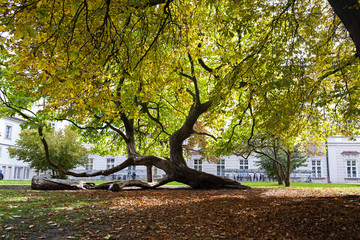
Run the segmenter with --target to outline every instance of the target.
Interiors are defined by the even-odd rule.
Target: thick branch
[[[157,110],[157,117],[155,117],[151,114],[149,110],[148,105],[147,103],[145,103],[141,104],[141,105],[151,120],[160,125],[161,128],[164,133],[170,136],[170,134],[166,131],[164,126],[160,121],[159,107],[155,110]]]
[[[192,75],[190,79],[191,79],[194,85],[195,91],[195,95],[196,97],[195,102],[197,106],[201,104],[200,97],[200,93],[198,85],[196,76],[195,75],[195,69],[194,62],[190,54],[188,52],[188,56],[191,66],[191,75]]]
[[[210,108],[212,103],[213,102],[209,101],[207,102],[191,108],[185,121],[181,128],[174,132],[170,137],[170,157],[171,161],[180,166],[186,166],[186,163],[184,158],[183,157],[183,148],[182,143],[183,145],[184,140],[191,136],[194,132],[194,128],[193,130],[194,125],[200,116]]]
[[[360,57],[360,14],[359,1],[357,0],[328,0],[328,1],[334,10],[336,14],[340,19],[349,33],[355,45],[357,53],[357,57]]]
[[[216,141],[217,141],[217,138],[214,136],[208,133],[200,132],[198,132],[194,130],[193,133],[195,134],[208,136],[212,138]]]

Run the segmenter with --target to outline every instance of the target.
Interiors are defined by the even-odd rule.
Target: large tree
[[[354,64],[355,58],[348,52],[354,52],[337,19],[330,21],[332,10],[320,2],[312,4],[293,1],[238,1],[178,1],[174,0],[132,1],[53,1],[3,1],[0,10],[3,16],[1,29],[9,34],[1,39],[4,46],[1,50],[13,54],[7,64],[6,84],[12,87],[3,90],[4,103],[19,112],[20,108],[16,106],[18,95],[35,100],[43,99],[39,112],[31,117],[36,125],[49,118],[69,121],[83,131],[83,135],[99,153],[121,153],[124,148],[129,159],[114,168],[91,174],[85,173],[78,174],[63,170],[67,174],[78,176],[108,175],[131,165],[155,166],[165,171],[168,176],[155,186],[174,180],[182,182],[196,188],[244,187],[233,181],[224,179],[188,168],[183,153],[183,142],[193,134],[211,135],[218,140],[224,130],[222,141],[227,138],[229,147],[235,130],[261,122],[261,127],[280,132],[293,128],[293,134],[309,119],[319,120],[323,113],[318,110],[325,108],[340,120],[347,120],[347,132],[352,133],[357,105],[349,104],[358,101],[353,97],[359,91],[353,78],[358,69]],[[203,122],[208,131],[200,133],[193,129],[197,121]],[[291,123],[299,119],[299,125],[295,128]],[[334,99],[339,99],[334,109]],[[43,135],[41,125],[38,132]]]

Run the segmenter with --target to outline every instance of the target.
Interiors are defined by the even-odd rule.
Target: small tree
[[[49,147],[50,159],[59,166],[64,169],[69,170],[79,166],[85,165],[87,162],[87,157],[88,151],[78,140],[78,135],[68,127],[59,131],[55,131],[51,128],[48,128],[45,134]],[[51,170],[53,177],[66,178],[66,175],[65,175],[50,165],[46,160],[44,148],[38,133],[33,130],[25,130],[20,135],[20,139],[16,141],[18,147],[14,148],[9,147],[8,150],[11,157],[16,157],[20,160],[30,163],[30,167],[42,172]]]
[[[254,150],[257,154],[256,156],[260,159],[257,161],[257,165],[266,172],[269,177],[277,179],[280,186],[285,182],[285,186],[290,186],[290,174],[297,168],[304,165],[306,161],[307,157],[300,151],[298,146],[291,148],[287,146],[283,146],[280,142],[275,139],[274,138],[270,145],[266,146],[266,147]]]

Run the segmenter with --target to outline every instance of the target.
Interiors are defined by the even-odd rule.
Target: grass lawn
[[[336,188],[341,187],[350,188],[359,187],[360,189],[360,184],[342,184],[322,183],[315,183],[295,182],[291,182],[290,185],[291,188],[297,188],[301,187],[310,188]],[[245,182],[242,184],[255,188],[285,188],[285,186],[283,185],[278,185],[277,182]]]
[[[337,188],[339,187],[343,188],[347,188],[360,187],[360,184],[348,184],[316,183],[315,183],[293,182],[291,182],[291,188]],[[284,185],[278,185],[277,182],[243,182],[243,184],[249,186],[253,188],[285,188]],[[32,181],[28,180],[1,180],[0,182],[0,186],[4,185],[4,186],[8,185],[23,186],[30,186]],[[182,183],[181,183],[173,181],[165,185],[172,186],[186,186]],[[103,183],[108,182],[110,181],[104,181],[100,180],[98,181],[90,181],[88,182],[93,182],[97,185]]]
[[[25,180],[0,180],[0,186],[7,186],[11,185],[20,186],[29,186],[31,185],[31,181]]]

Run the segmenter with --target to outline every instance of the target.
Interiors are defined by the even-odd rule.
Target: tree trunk
[[[153,181],[152,172],[152,166],[147,166],[147,182],[152,182]]]
[[[248,189],[251,187],[245,186],[238,182],[227,178],[220,177],[210,174],[192,169],[187,166],[183,166],[181,167],[177,167],[175,171],[173,176],[174,180],[188,185],[196,189],[220,189],[224,188],[243,189]]]
[[[156,185],[151,185],[145,182],[143,182],[139,180],[124,180],[126,181],[121,181],[109,182],[98,185],[93,188],[96,189],[102,189],[111,191],[116,192],[121,190],[126,187],[139,187],[147,189],[150,188],[152,188]]]
[[[285,187],[289,187],[290,185],[290,172],[291,168],[290,170],[291,164],[291,155],[290,150],[287,154],[286,172],[285,185]]]
[[[350,36],[355,44],[356,49],[357,53],[357,56],[360,57],[360,14],[359,1],[357,0],[328,0],[328,1],[334,10],[336,14],[340,19],[349,33],[350,33]]]
[[[33,176],[32,181],[31,188],[35,190],[82,190],[89,189],[95,186],[91,183],[86,183],[81,181],[73,180],[53,179],[53,178],[37,176]]]
[[[274,164],[275,171],[278,183],[278,185],[283,185],[283,179],[280,172],[280,166],[277,165],[280,165],[276,162],[273,162]]]
[[[238,182],[228,179],[209,174],[189,168],[187,165],[183,155],[183,142],[194,133],[193,127],[197,120],[199,116],[207,110],[211,106],[211,102],[207,102],[205,103],[196,105],[191,108],[187,117],[184,123],[181,128],[173,133],[170,138],[170,159],[169,170],[166,172],[170,178],[174,180],[188,185],[193,188],[200,189],[216,189],[225,188],[248,189],[249,187],[242,185]]]

